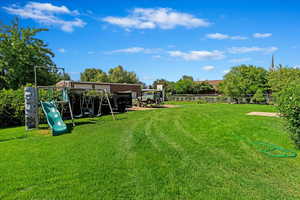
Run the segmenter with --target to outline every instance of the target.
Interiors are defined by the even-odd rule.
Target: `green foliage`
[[[199,99],[198,101],[197,99],[197,104],[206,104],[207,102],[203,99]]]
[[[183,80],[187,80],[194,81],[193,77],[192,76],[184,75],[183,75],[181,79]]]
[[[168,81],[165,79],[158,79],[156,80],[152,83],[152,87],[156,89],[158,84],[162,84],[164,87],[166,94],[170,94],[175,93],[175,82]]]
[[[177,94],[192,94],[193,90],[193,80],[189,79],[182,79],[184,78],[180,79],[180,80],[176,82],[175,86],[175,90]]]
[[[277,94],[277,100],[279,111],[286,120],[287,120],[288,126],[292,134],[292,138],[294,141],[297,147],[300,148],[300,80],[295,81],[291,82]]]
[[[252,98],[252,101],[256,103],[265,103],[266,101],[263,90],[262,89],[258,89]]]
[[[259,89],[263,92],[267,91],[268,87],[267,83],[268,73],[264,68],[251,65],[242,65],[231,68],[231,71],[224,76],[224,80],[220,87],[221,91],[227,96],[234,97],[234,98],[245,97],[253,96],[257,91]]]
[[[137,75],[133,72],[126,71],[122,66],[118,66],[114,68],[111,68],[108,72],[108,74],[100,69],[92,68],[86,68],[85,70],[80,76],[81,81],[94,82],[103,82],[122,83],[139,83],[143,84],[138,79]]]
[[[214,89],[212,85],[205,81],[203,82],[195,82],[192,77],[184,76],[180,79],[180,80],[175,83],[175,89],[174,93],[179,94],[199,94],[210,93],[214,91]]]
[[[268,84],[269,84],[272,91],[275,95],[287,86],[293,81],[298,80],[300,80],[300,69],[296,68],[291,68],[280,65],[281,66],[277,67],[275,71],[271,71],[269,74],[268,79]]]
[[[89,90],[87,91],[86,91],[84,95],[91,97],[100,97],[104,96],[104,92],[103,91],[93,90]]]
[[[55,66],[51,59],[54,57],[54,53],[48,48],[44,41],[35,37],[38,33],[43,31],[47,31],[47,29],[21,28],[19,24],[18,20],[14,20],[10,25],[1,25],[0,28],[0,89],[5,88],[17,89],[26,84],[34,82],[34,66]],[[53,74],[46,70],[41,70],[38,74],[39,85],[51,85],[57,82],[61,77],[57,74]]]
[[[25,110],[24,112],[25,107],[24,102],[25,104],[24,93],[24,86],[16,90],[10,89],[4,89],[0,90],[0,127],[7,127],[11,126],[24,125],[25,117]],[[39,100],[42,101],[50,101],[57,100],[55,101],[61,100],[61,91],[57,90],[54,90],[54,91],[50,93],[49,91],[44,89],[40,89],[39,92]],[[40,108],[38,112],[39,112],[39,118],[40,122],[45,122],[45,117],[43,112],[41,108]],[[26,85],[29,86],[31,85]]]
[[[192,94],[206,94],[211,93],[215,91],[214,87],[206,81],[202,81],[204,82],[193,82],[193,90]]]
[[[80,79],[81,81],[94,82],[108,82],[108,77],[106,73],[100,69],[92,68],[86,68],[83,73],[80,74]]]
[[[24,90],[25,89],[21,88],[17,90],[14,90],[10,89],[6,90],[4,89],[0,90],[0,127],[14,126],[24,124]]]
[[[118,66],[114,68],[111,68],[108,72],[108,77],[110,82],[115,83],[130,83],[134,84],[135,83],[139,83],[139,81],[137,75],[133,72],[126,71],[122,66]]]

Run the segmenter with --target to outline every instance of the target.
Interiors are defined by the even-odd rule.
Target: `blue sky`
[[[122,65],[128,70],[136,72],[140,80],[149,84],[159,77],[174,81],[178,80],[182,75],[190,75],[199,80],[207,80],[220,79],[233,66],[241,64],[252,64],[269,68],[272,54],[275,54],[275,62],[295,67],[300,67],[299,53],[300,49],[300,1],[286,0],[213,0],[209,1],[189,0],[116,0],[104,1],[104,0],[23,1],[1,0],[0,20],[6,24],[16,16],[20,17],[22,26],[41,27],[47,27],[50,31],[41,33],[39,37],[45,40],[49,46],[56,54],[54,60],[57,65],[64,67],[74,80],[78,80],[84,68],[91,67],[100,68],[105,71],[118,65]]]

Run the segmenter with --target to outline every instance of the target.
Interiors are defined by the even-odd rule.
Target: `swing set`
[[[80,113],[77,115],[75,115],[75,118],[78,118],[86,116],[96,116],[98,117],[102,115],[102,107],[105,106],[109,106],[109,109],[112,116],[115,121],[115,118],[112,106],[107,91],[103,89],[80,89],[79,92],[79,98],[78,96],[79,101]],[[96,101],[98,102],[98,109],[95,109]],[[97,110],[95,115],[95,110]]]
[[[34,73],[35,83],[36,97],[35,104],[41,106],[44,113],[46,117],[48,124],[52,130],[53,135],[58,135],[58,134],[67,132],[67,127],[62,118],[68,112],[72,120],[72,125],[75,126],[73,111],[71,104],[72,104],[69,95],[71,93],[70,89],[66,87],[52,86],[38,86],[37,81],[37,69],[44,69],[49,71],[47,72],[52,72],[57,73],[60,69],[63,73],[63,77],[65,77],[65,72],[64,68],[52,67],[38,66],[34,66]],[[106,90],[101,89],[97,90],[84,89],[80,93],[80,99],[79,97],[80,107],[80,114],[75,117],[94,116],[93,112],[94,108],[94,103],[95,99],[99,99],[99,107],[96,116],[101,116],[103,112],[101,112],[104,100],[105,99],[108,105],[113,118],[115,121],[115,118],[111,104]],[[35,115],[36,115],[35,120],[36,127],[40,126],[39,125],[39,120],[38,113],[36,110]],[[41,90],[47,90],[46,99],[44,96],[40,98]]]

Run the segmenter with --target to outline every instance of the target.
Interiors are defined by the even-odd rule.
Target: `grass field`
[[[265,156],[252,146],[250,142],[261,141],[279,145],[295,151],[293,144],[283,126],[283,121],[278,118],[270,117],[248,116],[244,114],[253,111],[274,111],[273,106],[212,104],[198,105],[188,104],[177,108],[161,109],[131,112],[117,115],[118,120],[114,121],[108,116],[95,119],[86,119],[78,121],[78,125],[68,134],[54,137],[35,131],[29,132],[28,137],[24,137],[24,127],[4,129],[0,130],[0,199],[176,199],[300,199],[300,158],[273,158]]]

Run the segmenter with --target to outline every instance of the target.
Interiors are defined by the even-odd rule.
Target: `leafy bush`
[[[207,102],[203,99],[198,99],[197,102],[197,104],[206,104]]]
[[[262,89],[258,89],[254,95],[253,94],[252,101],[255,103],[259,103],[259,104],[261,103],[265,103],[266,101],[266,97],[265,99],[264,93]]]
[[[24,109],[24,90],[25,89],[21,88],[17,90],[8,89],[10,90],[0,90],[0,127],[14,126],[24,124],[24,116],[25,118]]]
[[[287,121],[289,130],[290,130],[292,134],[292,138],[294,141],[297,147],[300,148],[300,82],[299,80],[297,81],[291,82],[288,86],[280,91],[277,96],[277,100],[279,111],[282,115]]]
[[[24,88],[25,87],[22,87],[16,90],[8,89],[4,89],[0,90],[0,128],[12,126],[24,125],[25,119]],[[46,101],[50,100],[48,96],[48,94],[46,90],[40,90],[39,92],[39,96],[40,100]],[[41,123],[47,122],[46,121],[45,117],[41,108],[40,108],[38,112],[39,112],[39,119]],[[58,96],[57,92],[54,92],[54,97]]]

